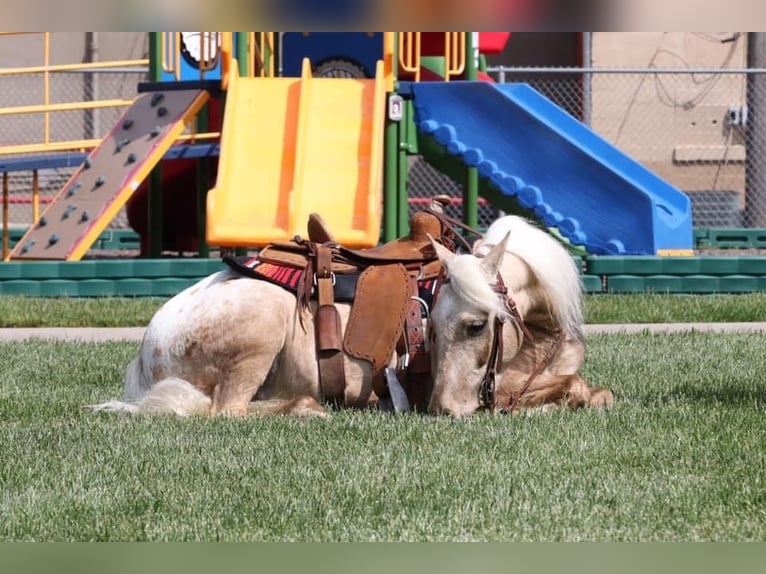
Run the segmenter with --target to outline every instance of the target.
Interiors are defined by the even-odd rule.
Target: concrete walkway
[[[145,330],[142,326],[130,328],[8,328],[0,329],[0,341],[49,340],[82,341],[87,342],[110,341],[114,340],[140,342]],[[754,322],[750,323],[671,323],[663,324],[659,323],[643,324],[594,324],[585,326],[586,335],[597,334],[622,333],[639,333],[643,332],[658,333],[678,333],[694,331],[721,333],[766,332],[766,322]]]

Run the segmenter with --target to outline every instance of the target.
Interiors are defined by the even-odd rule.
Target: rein
[[[479,392],[479,400],[482,407],[494,412],[496,407],[495,384],[496,375],[501,366],[503,357],[503,329],[505,320],[498,314],[494,321],[494,330],[486,372],[481,381]],[[504,306],[508,309],[516,325],[525,337],[534,340],[521,315],[515,302],[509,294],[501,275],[498,273],[496,283],[492,285],[493,290],[503,299]],[[519,396],[524,392],[539,373],[537,369],[527,381]]]

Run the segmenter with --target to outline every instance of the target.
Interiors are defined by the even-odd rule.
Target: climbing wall
[[[97,148],[96,147],[9,255],[9,260],[80,260],[155,166],[209,98],[209,93],[199,90],[180,90],[174,91],[146,93],[139,96]]]

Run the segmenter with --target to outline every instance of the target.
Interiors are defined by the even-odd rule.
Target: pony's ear
[[[444,267],[448,269],[449,265],[456,256],[455,254],[445,247],[436,241],[434,239],[431,235],[427,233],[428,238],[431,244],[435,251],[438,258]]]
[[[510,230],[505,236],[502,241],[493,247],[481,260],[481,268],[487,275],[487,276],[492,278],[496,276],[502,263],[505,253],[506,245],[510,234]]]

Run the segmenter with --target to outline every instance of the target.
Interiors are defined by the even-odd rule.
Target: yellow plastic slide
[[[379,243],[382,208],[383,129],[385,117],[385,85],[380,61],[375,79],[365,80],[311,77],[309,62],[305,59],[301,78],[240,78],[233,74],[228,85],[216,187],[207,194],[207,242],[219,246],[262,246],[272,241],[292,239],[296,234],[305,237],[308,216],[312,211],[320,214],[334,234],[337,241],[350,247],[369,247]]]

